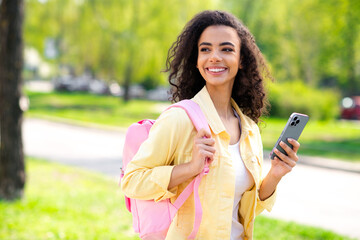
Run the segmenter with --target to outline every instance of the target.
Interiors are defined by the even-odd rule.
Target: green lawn
[[[84,93],[49,93],[27,92],[30,100],[30,108],[26,115],[31,117],[50,118],[62,118],[80,121],[86,123],[92,123],[126,128],[132,123],[144,118],[156,119],[161,111],[168,103],[154,102],[143,100],[133,100],[126,103],[121,99],[111,96],[100,96]]]
[[[133,100],[127,103],[118,98],[110,96],[99,96],[82,93],[40,93],[27,91],[30,101],[30,108],[26,115],[30,117],[49,118],[56,118],[69,119],[87,124],[98,124],[119,127],[125,129],[132,123],[145,118],[150,118],[154,119],[170,104],[167,102],[155,102],[143,100]],[[360,162],[360,124],[352,122],[338,121],[321,122],[312,120],[310,116],[310,120],[302,135],[299,140],[302,145],[299,153],[309,155],[328,157]],[[263,142],[265,150],[271,150],[286,123],[287,119],[279,119],[267,118],[265,120],[266,124],[261,124]]]
[[[124,204],[124,199],[115,179],[109,178],[102,175],[41,160],[27,159],[27,183],[24,199],[12,203],[0,201],[0,239],[13,240],[48,240],[52,239],[85,240],[106,240],[110,239],[123,240],[139,239],[133,232],[131,225],[131,215],[127,211]],[[259,240],[300,239],[318,240],[331,239],[351,239],[322,229],[294,224],[259,216],[255,224],[255,239]]]
[[[258,216],[255,221],[254,234],[254,239],[257,240],[302,240],[306,239],[319,240],[330,240],[351,239],[351,238],[339,235],[329,231],[322,230],[318,228],[297,224],[293,222],[287,222],[279,220],[269,218],[261,216]]]
[[[131,217],[124,206],[123,196],[120,191],[115,180],[107,178],[101,175],[74,168],[39,160],[27,159],[27,182],[24,199],[13,203],[4,202],[0,202],[0,239],[13,240],[37,240],[54,239],[85,240],[96,239],[103,240],[112,239],[117,240],[138,239],[133,233],[131,227]]]
[[[299,140],[301,147],[299,151],[299,154],[327,157],[360,162],[360,122],[340,121],[331,121],[327,122],[313,121],[310,119]],[[266,123],[262,130],[262,138],[265,150],[271,150],[286,123],[287,119],[265,119]]]

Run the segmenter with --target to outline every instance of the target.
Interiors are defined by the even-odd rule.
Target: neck
[[[233,111],[231,105],[231,88],[226,89],[222,88],[215,88],[207,86],[206,86],[210,96],[217,111],[217,112],[221,119],[223,119],[228,120],[232,115],[233,117]]]

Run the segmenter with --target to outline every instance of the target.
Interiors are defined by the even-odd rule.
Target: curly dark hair
[[[172,87],[171,91],[172,97],[169,99],[174,102],[194,97],[202,88],[206,84],[197,67],[198,49],[198,41],[203,31],[208,27],[214,25],[223,25],[231,27],[237,31],[241,43],[240,52],[242,69],[239,70],[236,76],[232,92],[232,96],[245,115],[249,117],[257,123],[261,115],[267,112],[267,108],[269,105],[263,84],[265,76],[273,80],[265,60],[257,45],[253,36],[240,20],[228,12],[220,11],[203,11],[190,20],[169,50],[166,63],[166,72],[169,72],[168,80]]]

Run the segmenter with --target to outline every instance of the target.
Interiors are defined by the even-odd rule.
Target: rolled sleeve
[[[168,185],[169,185],[172,172],[174,166],[163,166],[161,167],[155,167],[152,171],[150,179],[153,182],[161,188],[161,192],[163,192],[164,193],[157,198],[153,200],[157,201],[155,202],[159,201],[176,196],[178,187],[175,187],[169,190],[168,189]]]
[[[257,194],[257,200],[256,215],[258,215],[265,209],[269,212],[271,211],[275,203],[276,199],[277,191],[275,190],[273,194],[268,198],[264,200],[262,200],[259,198],[259,194]]]

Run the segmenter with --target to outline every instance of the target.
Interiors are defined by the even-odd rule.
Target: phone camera
[[[294,118],[291,123],[290,125],[295,127],[296,125],[300,123],[300,119],[299,121],[298,117],[294,117]]]

